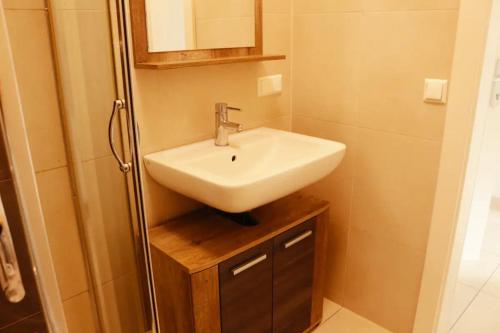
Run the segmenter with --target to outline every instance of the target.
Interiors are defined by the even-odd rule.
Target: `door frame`
[[[414,327],[414,333],[436,332],[441,333],[448,332],[449,319],[471,207],[486,121],[491,90],[495,60],[496,45],[500,40],[500,0],[461,0],[460,5],[454,57],[453,62],[448,110],[445,127],[438,180],[423,276]]]
[[[5,134],[7,141],[8,153],[11,159],[13,171],[13,177],[20,205],[26,235],[36,272],[37,282],[47,325],[51,333],[68,333],[63,305],[61,299],[55,270],[50,250],[47,231],[39,198],[37,184],[30,150],[14,63],[3,4],[3,0],[0,0],[0,73],[1,80],[0,93],[2,100],[1,115],[6,129]]]

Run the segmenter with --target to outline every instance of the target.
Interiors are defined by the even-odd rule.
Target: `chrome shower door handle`
[[[113,110],[109,121],[108,130],[108,138],[110,147],[115,158],[119,165],[120,170],[124,173],[130,172],[132,168],[131,162],[125,162],[123,158],[119,154],[116,148],[114,140],[114,124],[116,117],[121,110],[126,110],[125,101],[121,99],[118,99],[113,102]]]
[[[23,300],[25,296],[25,292],[14,246],[3,205],[1,198],[0,199],[0,285],[8,301],[12,303],[17,303]]]

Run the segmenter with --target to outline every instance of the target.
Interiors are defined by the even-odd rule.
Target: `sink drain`
[[[236,155],[233,155],[231,159],[233,163],[235,161],[236,161],[237,158]]]

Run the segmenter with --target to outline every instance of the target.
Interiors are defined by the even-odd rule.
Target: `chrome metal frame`
[[[131,33],[129,22],[127,0],[116,0],[117,15],[119,30],[120,54],[122,66],[121,65],[124,88],[124,99],[127,111],[127,125],[131,158],[132,175],[134,186],[135,203],[138,220],[138,228],[140,236],[142,250],[144,255],[147,287],[149,296],[150,306],[152,316],[151,321],[153,332],[160,332],[154,284],[151,255],[149,245],[148,227],[144,204],[145,198],[142,185],[143,183],[143,173],[140,154],[139,155],[140,140],[140,136],[135,113],[133,101],[134,92],[131,84],[132,80],[131,71],[133,67],[133,63],[131,60],[131,54],[132,50],[129,44],[129,37]]]

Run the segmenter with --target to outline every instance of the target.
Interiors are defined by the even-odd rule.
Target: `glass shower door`
[[[102,332],[136,333],[151,330],[151,312],[148,260],[148,255],[144,250],[145,239],[140,186],[140,172],[136,158],[137,135],[132,110],[126,107],[131,104],[128,88],[127,56],[120,36],[124,36],[120,7],[121,3],[107,0],[79,1],[54,0],[49,2],[49,9],[53,31],[53,41],[59,76],[67,144],[71,147],[71,169],[73,186],[77,197],[80,233],[86,255],[89,272],[90,290],[95,306],[96,330]],[[117,164],[117,157],[124,163]]]

